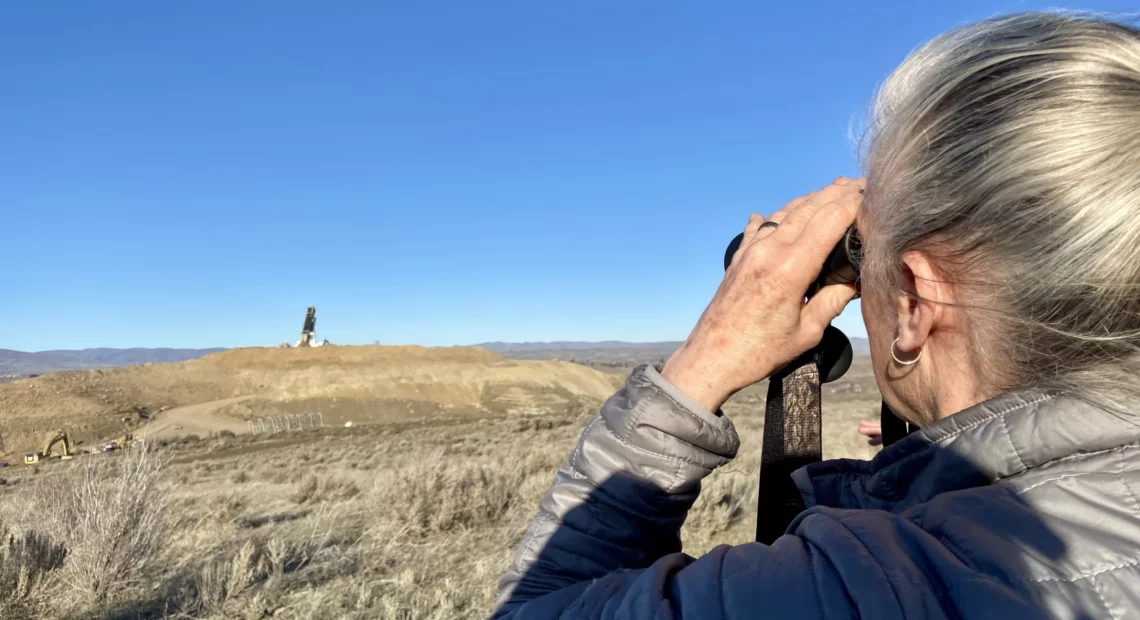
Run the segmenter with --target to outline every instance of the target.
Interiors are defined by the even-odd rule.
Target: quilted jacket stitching
[[[668,483],[664,489],[665,494],[671,494],[673,493],[678,479],[680,475],[683,464],[682,462],[678,461],[670,476]]]
[[[1062,457],[1043,462],[1033,468],[1035,469],[1049,465],[1053,465],[1066,462],[1072,460],[1085,460],[1089,457],[1110,453],[1116,451],[1122,452],[1138,448],[1140,448],[1140,442],[1134,442],[1100,450],[1088,452],[1080,452]]]
[[[641,400],[626,417],[624,424],[624,431],[620,434],[617,429],[611,429],[615,436],[620,435],[626,438],[630,437],[634,434],[634,430],[637,423],[645,413],[646,406],[644,404],[647,400]]]
[[[1089,579],[1092,590],[1104,607],[1110,619],[1116,620],[1117,616],[1112,610],[1101,592],[1101,588],[1098,583],[1097,579],[1095,577]]]
[[[1018,410],[1037,405],[1041,403],[1055,398],[1055,395],[1045,394],[1026,402],[1011,406],[1005,409],[999,409],[986,417],[975,421],[942,437],[930,439],[934,442],[923,449],[923,450],[936,446],[937,442],[941,442],[955,437],[966,431],[992,420],[997,417],[1007,415]]]
[[[1021,495],[1027,492],[1049,483],[1072,478],[1077,478],[1101,472],[1082,472],[1078,473],[1064,474],[1042,480],[1035,483],[1025,488],[1015,491],[1015,495]]]
[[[884,471],[898,467],[905,463],[924,456],[929,452],[942,449],[941,442],[951,439],[966,431],[991,421],[997,417],[1053,399],[1056,395],[1043,395],[1034,399],[1003,410],[999,410],[984,418],[975,421],[968,425],[937,439],[931,438],[931,443],[887,465],[875,472],[866,475],[854,474],[858,477],[875,477]],[[835,472],[819,475],[820,480],[836,477],[852,477],[853,472]],[[894,490],[902,491],[893,485]]]
[[[700,429],[710,428],[718,435],[718,441],[731,442],[731,437],[730,432],[735,428],[729,419],[719,415],[717,419],[724,420],[725,424],[725,428],[721,428],[716,426],[689,410],[689,408],[680,403],[667,392],[642,375],[643,385],[649,387],[656,393],[668,401],[672,406],[674,411],[681,412],[693,419],[698,423]],[[712,415],[717,415],[714,411]]]
[[[1013,442],[1012,437],[1008,429],[1004,414],[999,419],[1003,430],[1007,440],[1014,452],[1023,470],[1029,469],[1015,443]]]
[[[663,454],[633,444],[623,437],[613,431],[613,430],[604,418],[600,418],[607,432],[622,444],[640,452],[665,459],[683,462],[707,470],[714,470],[717,465],[706,465],[683,457],[671,455]]]
[[[1106,567],[1089,573],[1085,573],[1070,577],[1055,577],[1036,579],[1024,579],[1020,581],[1039,583],[1060,582],[1066,582],[1070,583],[1093,578],[1102,574],[1133,567],[1140,566],[1140,560],[1133,561],[1119,564]]]
[[[833,519],[832,520],[844,529],[863,549],[867,556],[874,560],[874,566],[877,567],[883,579],[887,581],[901,616],[902,608],[902,603],[895,585],[888,575],[886,570],[882,565],[875,557],[864,541],[841,519]]]
[[[573,451],[568,461],[572,468],[578,470],[578,458],[580,454],[583,441],[581,439]],[[592,428],[597,425],[598,422],[603,420],[603,417],[599,414],[592,419],[587,425],[583,432],[582,437],[583,440],[590,435]]]
[[[1128,483],[1126,474],[1127,470],[1125,466],[1124,450],[1120,450],[1118,456],[1119,474],[1119,478],[1127,496],[1132,500],[1133,507],[1138,517],[1140,517],[1140,503],[1130,487]]]
[[[515,570],[521,572],[524,565],[528,564],[528,559],[532,552],[531,548],[541,535],[540,532],[542,526],[549,517],[549,512],[540,510],[530,534],[527,538],[523,551],[515,565]]]

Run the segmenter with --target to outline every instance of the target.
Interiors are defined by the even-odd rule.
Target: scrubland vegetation
[[[0,488],[0,618],[362,618],[421,619],[482,618],[491,607],[495,585],[538,502],[598,403],[585,401],[568,411],[544,415],[506,416],[445,424],[381,424],[270,435],[224,436],[148,442],[145,448],[5,470]],[[682,533],[686,552],[697,555],[717,544],[750,541],[753,532],[763,404],[762,391],[755,389],[737,397],[726,407],[744,440],[739,459],[709,477]],[[868,456],[872,452],[855,432],[856,419],[872,415],[875,394],[827,396],[824,449],[828,456]]]

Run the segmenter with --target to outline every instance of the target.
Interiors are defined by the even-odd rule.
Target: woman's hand
[[[754,214],[745,230],[744,240],[715,296],[683,346],[670,357],[663,370],[662,376],[710,411],[715,411],[735,392],[764,379],[821,341],[824,329],[857,293],[850,283],[825,286],[805,304],[804,297],[828,255],[854,221],[862,200],[863,181],[841,178],[825,188],[794,200],[768,218],[779,227],[761,227],[765,220]]]

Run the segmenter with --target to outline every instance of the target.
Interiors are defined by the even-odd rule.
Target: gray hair
[[[867,285],[882,291],[902,291],[901,256],[914,249],[929,254],[964,295],[977,368],[999,390],[1030,386],[1061,390],[1112,403],[1140,396],[1140,29],[1099,17],[1060,13],[1024,13],[987,20],[944,34],[912,53],[882,86],[873,106],[863,156],[868,181],[863,216],[867,223],[863,272]]]

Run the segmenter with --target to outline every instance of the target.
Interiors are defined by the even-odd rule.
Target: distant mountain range
[[[482,343],[474,346],[485,348],[495,353],[511,352],[557,350],[563,351],[578,350],[627,349],[666,349],[675,350],[683,343],[676,341],[638,343],[619,341],[602,341],[596,342],[574,341],[554,341],[552,342],[524,342],[520,343],[496,342]]]
[[[109,348],[96,348],[80,350],[58,350],[35,352],[28,352],[0,349],[0,376],[7,375],[22,376],[67,370],[105,369],[152,362],[179,362],[198,358],[208,354],[225,350],[221,348],[198,349],[146,348],[114,349]]]
[[[492,342],[475,345],[489,350],[510,359],[531,360],[550,360],[555,359],[607,365],[634,366],[642,364],[659,362],[668,358],[683,343],[678,341],[639,343],[615,341],[589,342],[567,341],[555,342],[530,342],[518,343]],[[869,355],[869,346],[866,338],[850,338],[855,355]]]
[[[28,352],[0,349],[0,380],[23,376],[67,370],[109,369],[123,366],[156,362],[179,362],[199,358],[208,354],[227,350],[223,348],[193,349],[153,348],[133,348],[127,349],[95,348],[80,350],[59,350]],[[556,341],[552,342],[524,342],[520,343],[492,342],[473,345],[487,349],[510,359],[529,360],[562,360],[613,366],[633,366],[664,361],[683,343],[676,341],[639,343],[616,341],[586,342],[576,341]],[[866,355],[870,351],[865,338],[851,338],[856,355]]]

